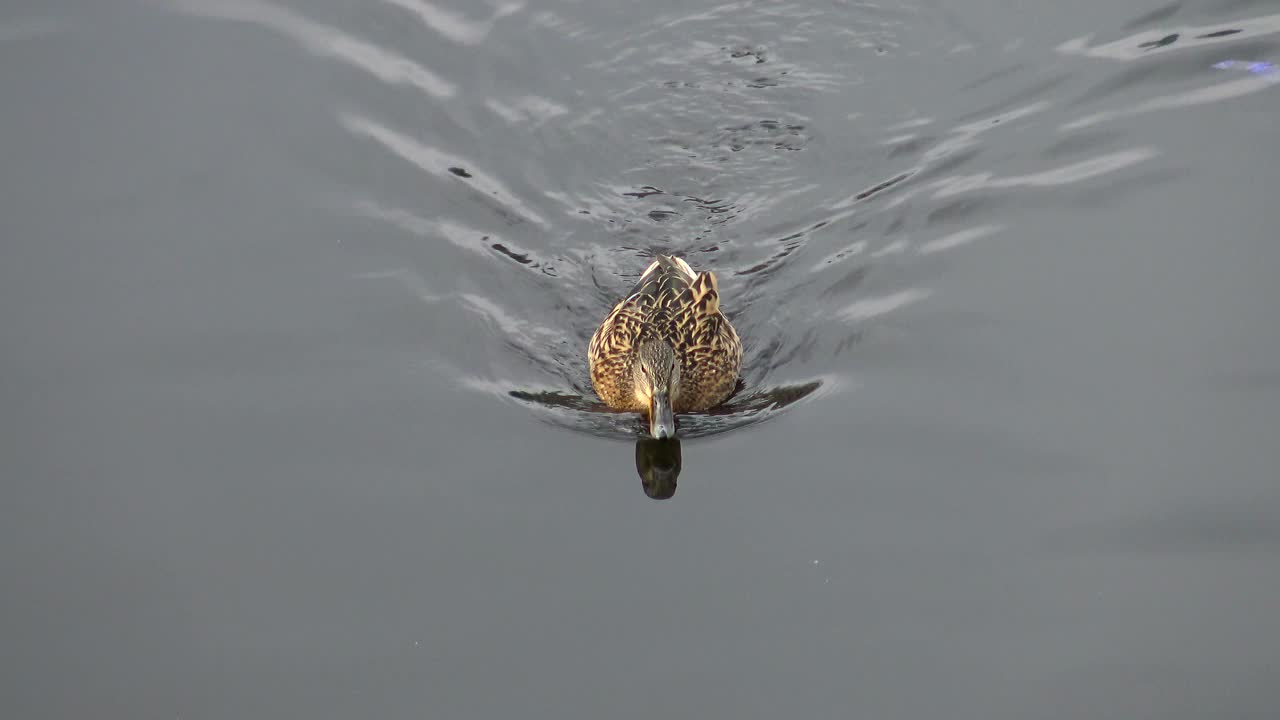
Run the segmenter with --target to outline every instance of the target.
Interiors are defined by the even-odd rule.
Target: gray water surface
[[[1280,6],[1270,1],[1024,3],[494,0],[84,0],[8,3],[0,12],[0,575],[0,715],[6,718],[874,718],[878,720],[1270,720],[1280,716],[1280,327],[1279,158]],[[637,472],[636,418],[601,412],[586,380],[586,338],[656,252],[674,252],[716,273],[746,349],[743,389],[723,410],[683,419],[678,488],[670,500],[650,500]]]

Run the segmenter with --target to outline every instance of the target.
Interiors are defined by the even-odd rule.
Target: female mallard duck
[[[656,439],[675,435],[674,413],[700,411],[716,406],[732,394],[739,375],[742,351],[738,335],[720,310],[717,280],[711,271],[697,273],[679,257],[660,255],[643,273],[629,295],[614,307],[591,338],[588,353],[593,389],[607,405],[615,409],[648,413],[650,433]]]

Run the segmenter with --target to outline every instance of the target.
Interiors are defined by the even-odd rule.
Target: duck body
[[[666,401],[670,412],[683,413],[705,410],[724,402],[734,391],[740,371],[742,351],[740,338],[720,309],[718,284],[712,271],[697,273],[683,259],[660,254],[647,268],[626,298],[617,303],[592,336],[588,350],[591,379],[595,391],[608,406],[618,410],[650,413],[652,423]]]

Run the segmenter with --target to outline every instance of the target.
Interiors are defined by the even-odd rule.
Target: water
[[[1024,8],[1001,3],[531,2],[123,0],[113,3],[10,3],[0,14],[0,313],[5,499],[0,512],[4,717],[529,717],[833,717],[998,719],[1274,717],[1277,708],[1280,388],[1275,191],[1280,19],[1274,2],[1092,2]],[[586,380],[585,339],[657,251],[718,271],[725,304],[746,345],[743,389],[724,409],[683,419],[680,447],[638,443],[636,418],[601,412]]]

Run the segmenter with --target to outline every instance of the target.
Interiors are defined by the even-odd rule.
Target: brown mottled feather
[[[709,409],[727,399],[735,388],[741,365],[741,344],[738,336],[720,309],[718,284],[712,272],[695,273],[685,261],[676,257],[659,255],[641,276],[629,295],[615,306],[591,338],[588,351],[592,382],[597,393],[606,404],[617,409],[646,412],[649,408],[637,400],[633,385],[634,355],[642,343],[652,339],[660,339],[670,344],[680,365],[679,391],[672,399],[673,410],[678,413]]]

